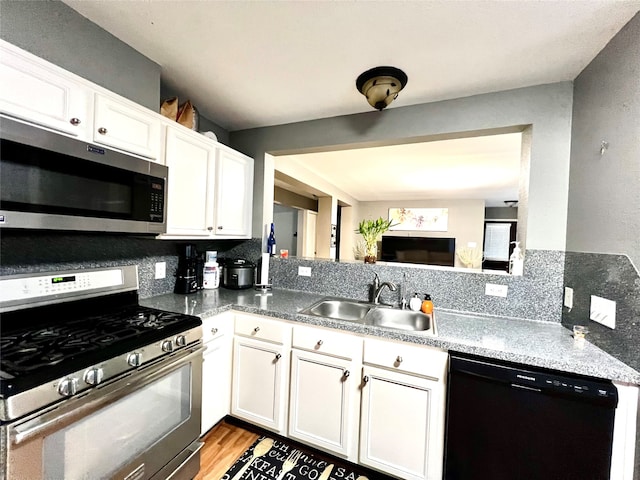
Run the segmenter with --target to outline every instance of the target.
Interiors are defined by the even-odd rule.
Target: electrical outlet
[[[616,302],[600,297],[592,295],[591,298],[590,315],[590,319],[608,327],[608,328],[615,329],[616,306]]]
[[[502,285],[496,284],[486,283],[485,288],[485,295],[495,296],[502,297],[507,297],[508,287],[507,285]]]
[[[311,267],[305,267],[299,266],[298,269],[298,274],[299,276],[303,276],[310,277],[311,275]]]
[[[569,287],[565,287],[564,300],[564,306],[568,308],[570,311],[573,307],[573,289]]]
[[[155,265],[155,279],[164,279],[166,276],[166,262],[157,262]]]

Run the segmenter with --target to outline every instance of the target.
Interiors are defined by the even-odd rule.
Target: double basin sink
[[[327,297],[299,312],[302,314],[353,322],[361,324],[407,331],[420,332],[435,335],[436,331],[433,316],[409,310],[402,310],[383,305],[347,299]]]

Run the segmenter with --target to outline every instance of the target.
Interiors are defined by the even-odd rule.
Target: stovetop
[[[16,394],[78,370],[177,334],[202,324],[199,317],[163,311],[137,305],[137,297],[130,294],[116,294],[104,298],[71,302],[60,305],[38,307],[25,311],[4,313],[1,320],[0,349],[0,394],[4,397]]]

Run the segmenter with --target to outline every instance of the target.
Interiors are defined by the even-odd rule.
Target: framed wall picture
[[[448,208],[389,208],[389,219],[394,225],[389,230],[406,230],[429,231],[439,231],[446,232],[448,228]]]

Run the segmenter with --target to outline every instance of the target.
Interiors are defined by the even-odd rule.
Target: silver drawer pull
[[[401,363],[403,362],[403,358],[400,356],[399,355],[396,359],[396,362],[400,364]]]
[[[223,230],[223,226],[218,226],[217,229],[219,230]]]
[[[345,370],[343,373],[343,377],[346,378],[347,378],[351,375],[350,374],[349,370]]]
[[[258,326],[259,327],[255,327],[253,331],[256,333],[258,333],[260,331],[260,327]]]
[[[278,352],[275,356],[275,359],[278,360],[283,356],[279,353]]]
[[[217,334],[218,330],[217,328],[211,328],[211,332],[213,335]]]
[[[106,128],[102,127],[101,127],[99,128],[98,129],[98,133],[102,135],[103,135],[107,134],[108,130]]]
[[[75,126],[79,125],[81,122],[81,120],[75,117],[70,119],[70,123]]]
[[[317,346],[322,346],[323,344],[323,340],[319,340],[317,343]]]
[[[369,378],[368,376],[364,376],[363,379],[364,384],[367,384],[369,382]]]

